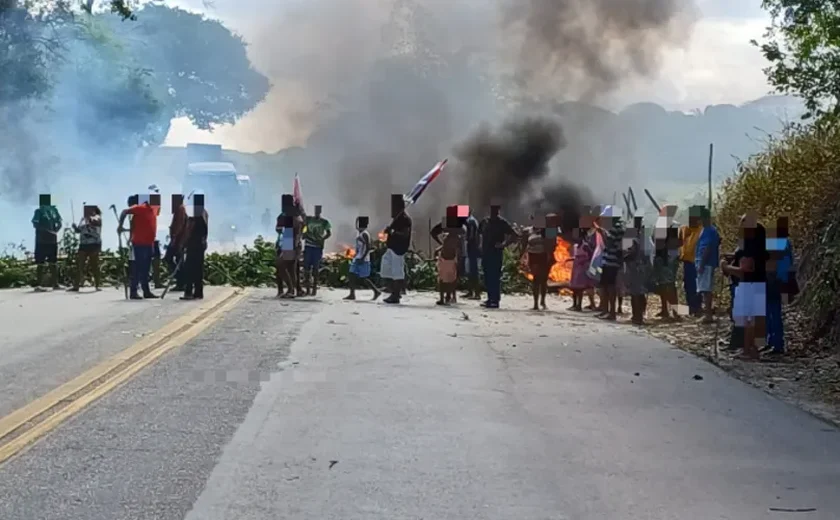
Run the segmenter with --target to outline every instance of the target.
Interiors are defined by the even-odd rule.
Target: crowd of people
[[[705,324],[714,323],[715,290],[718,270],[729,279],[731,302],[729,315],[734,324],[730,346],[745,361],[784,354],[783,305],[798,294],[792,247],[789,240],[787,219],[780,218],[768,230],[753,212],[741,217],[739,245],[731,254],[720,254],[721,238],[707,207],[691,206],[685,226],[675,221],[676,205],[664,206],[649,233],[640,214],[626,220],[617,206],[581,207],[579,225],[571,230],[560,229],[558,215],[532,216],[528,228],[518,228],[501,216],[501,207],[494,205],[480,222],[469,208],[452,206],[443,220],[430,231],[439,246],[435,252],[439,287],[438,306],[456,304],[459,281],[464,280],[467,289],[462,298],[479,301],[483,292],[487,295],[481,306],[490,309],[500,308],[504,251],[510,248],[513,254],[524,254],[531,281],[534,310],[546,309],[549,278],[559,238],[570,244],[571,277],[562,287],[572,292],[571,312],[594,311],[599,318],[614,322],[623,311],[623,300],[629,296],[632,324],[644,326],[649,295],[658,295],[661,307],[658,317],[666,321],[679,320],[677,275],[682,265],[683,290],[689,317]],[[283,210],[276,220],[276,280],[279,298],[316,295],[325,244],[333,232],[319,205],[310,217],[291,194],[282,195]],[[411,245],[412,222],[401,194],[392,198],[392,220],[385,230],[386,240],[378,274],[384,285],[381,289],[371,278],[371,254],[374,243],[369,230],[370,219],[363,215],[356,219],[355,253],[350,263],[347,300],[355,300],[359,289],[371,289],[374,301],[385,291],[387,304],[399,304],[406,289],[405,256]],[[183,197],[175,194],[165,261],[184,300],[203,299],[203,275],[208,215],[201,195],[194,195],[194,215],[188,216]],[[128,299],[157,299],[150,286],[150,273],[159,287],[160,249],[156,236],[160,205],[158,197],[133,197],[119,216],[119,234],[128,231],[129,265]],[[35,231],[36,291],[59,287],[57,270],[58,236],[63,220],[47,194],[42,196],[32,220]],[[67,290],[78,291],[90,269],[96,290],[100,290],[99,260],[102,244],[102,214],[98,207],[85,205],[83,219],[71,227],[80,236],[74,284]],[[122,228],[129,218],[129,229]]]
[[[170,240],[163,257],[157,235],[157,222],[160,211],[160,196],[156,192],[145,196],[135,195],[128,198],[127,206],[117,217],[119,223],[117,231],[122,249],[122,237],[127,237],[128,263],[126,281],[126,297],[132,300],[155,299],[160,298],[152,291],[151,282],[159,289],[165,287],[161,274],[161,261],[167,263],[175,281],[174,291],[183,293],[182,300],[203,299],[203,280],[204,256],[207,246],[207,212],[205,208],[203,195],[193,195],[194,215],[188,216],[183,195],[172,195],[172,222],[169,228]],[[34,257],[36,268],[35,291],[42,292],[48,288],[61,289],[58,267],[58,236],[63,226],[61,215],[48,194],[42,194],[32,219],[35,235]],[[101,290],[100,256],[102,249],[102,212],[98,206],[85,204],[81,221],[72,223],[72,231],[80,236],[76,256],[76,268],[69,292],[79,292],[88,273],[92,277],[96,292]],[[128,228],[123,228],[128,219]]]

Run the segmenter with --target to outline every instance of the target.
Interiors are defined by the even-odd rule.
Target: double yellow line
[[[224,293],[215,299],[178,318],[120,353],[38,399],[0,419],[0,465],[102,396],[113,390],[172,349],[179,347],[205,330],[248,295],[246,290],[225,289]]]

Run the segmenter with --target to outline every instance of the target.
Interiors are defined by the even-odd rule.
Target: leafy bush
[[[232,285],[242,287],[266,287],[275,285],[275,254],[274,243],[259,236],[253,243],[237,251],[226,253],[213,252],[205,256],[205,281],[210,285]],[[16,247],[14,251],[0,254],[0,288],[12,288],[30,286],[35,282],[35,269],[31,255],[21,247]],[[435,261],[424,258],[420,253],[409,251],[406,256],[406,267],[408,288],[414,290],[435,290],[437,281],[437,271]],[[344,254],[325,255],[319,274],[319,285],[329,287],[346,288],[351,258]],[[102,253],[100,262],[103,285],[123,286],[127,267],[127,254],[125,249],[120,255],[106,249]],[[59,278],[64,285],[71,285],[76,267],[75,253],[78,248],[78,237],[69,230],[65,230],[59,248]],[[522,273],[517,253],[506,250],[503,270],[502,289],[506,292],[520,292],[528,289],[529,283]],[[381,258],[385,250],[384,242],[376,241],[371,256],[373,278],[376,283],[381,284],[378,275]],[[163,276],[169,275],[163,266]]]

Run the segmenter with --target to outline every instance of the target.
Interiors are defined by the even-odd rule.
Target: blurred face
[[[490,210],[490,214],[491,218],[495,218],[499,217],[500,213],[500,207],[498,206],[491,206]]]
[[[320,218],[322,211],[322,207],[317,205],[316,205],[314,210],[315,212],[315,216],[316,218]]]

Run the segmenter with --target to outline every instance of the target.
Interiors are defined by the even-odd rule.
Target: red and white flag
[[[442,172],[449,159],[444,159],[435,165],[428,173],[424,175],[412,189],[411,191],[404,195],[404,199],[407,206],[416,203],[416,202],[425,190]]]

